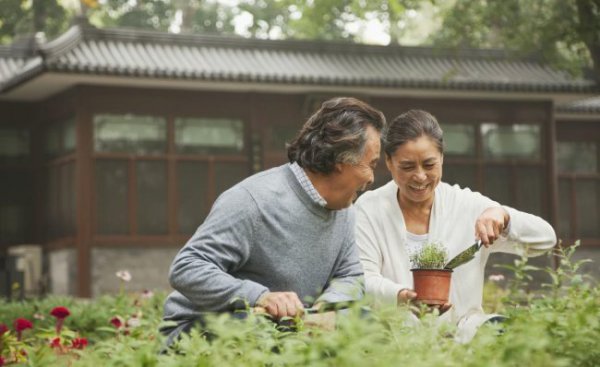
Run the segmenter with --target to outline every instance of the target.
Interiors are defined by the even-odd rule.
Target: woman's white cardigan
[[[402,213],[397,200],[397,186],[393,180],[378,189],[364,193],[356,202],[356,239],[360,252],[361,262],[364,268],[367,293],[373,296],[378,303],[397,303],[397,292],[404,288],[413,289],[413,281],[409,259],[406,248],[406,229]],[[503,236],[488,248],[482,247],[473,260],[455,269],[452,278],[449,300],[453,308],[441,316],[442,319],[465,325],[473,325],[473,336],[477,326],[489,318],[484,313],[482,307],[482,298],[485,266],[491,252],[504,252],[518,254],[525,253],[529,256],[539,255],[553,247],[556,242],[556,235],[549,223],[539,217],[504,206],[510,216],[510,223]],[[479,215],[486,209],[500,204],[476,192],[441,182],[435,189],[434,201],[430,217],[428,242],[438,242],[447,248],[449,260],[475,242],[475,222]]]

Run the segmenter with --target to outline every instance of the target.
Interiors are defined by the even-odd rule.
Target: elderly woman
[[[409,257],[427,242],[441,243],[446,249],[450,259],[479,239],[484,245],[473,260],[455,269],[452,278],[449,301],[453,306],[440,317],[458,325],[458,338],[467,341],[474,335],[478,326],[496,315],[485,315],[482,308],[482,298],[485,266],[491,253],[503,252],[536,256],[553,247],[557,238],[552,227],[541,218],[500,204],[478,193],[442,182],[443,150],[442,131],[434,116],[425,111],[411,110],[395,118],[389,125],[383,140],[386,164],[393,180],[376,190],[367,192],[357,200],[356,237],[365,274],[366,290],[379,303],[403,304],[415,298]]]

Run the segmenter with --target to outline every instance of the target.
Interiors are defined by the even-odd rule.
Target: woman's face
[[[399,199],[401,203],[424,204],[433,203],[434,191],[441,179],[442,173],[443,156],[439,151],[434,141],[425,134],[417,139],[409,141],[399,146],[391,157],[386,155],[386,164],[395,182],[399,188]]]

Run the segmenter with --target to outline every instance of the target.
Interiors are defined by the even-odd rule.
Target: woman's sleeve
[[[523,212],[507,206],[502,207],[509,213],[510,221],[504,235],[490,247],[491,252],[503,252],[517,254],[519,255],[524,254],[531,257],[540,255],[554,247],[557,241],[555,231],[549,223],[540,217],[535,215]]]

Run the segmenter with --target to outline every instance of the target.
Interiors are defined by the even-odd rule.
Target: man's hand
[[[482,244],[488,248],[496,239],[498,239],[503,230],[507,227],[510,220],[510,217],[507,211],[501,207],[491,207],[483,211],[481,215],[477,218],[475,226],[475,236],[482,241]]]
[[[288,316],[291,317],[302,315],[304,309],[300,300],[295,292],[266,292],[257,300],[256,305],[265,309],[266,312],[277,319]]]

